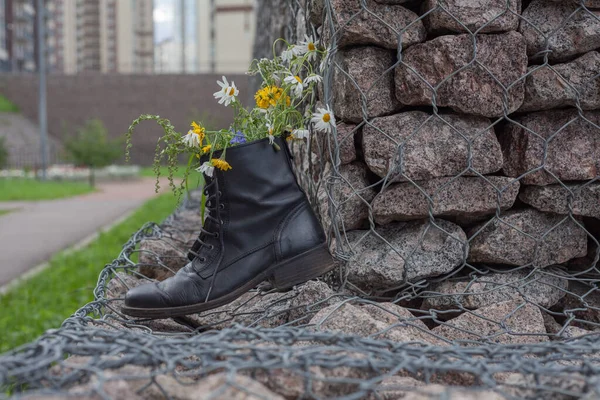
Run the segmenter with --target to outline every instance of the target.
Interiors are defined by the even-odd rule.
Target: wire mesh
[[[266,283],[227,305],[205,313],[168,320],[137,320],[124,316],[119,309],[127,289],[152,279],[164,279],[183,266],[199,225],[197,193],[192,195],[163,225],[148,224],[134,234],[117,259],[101,272],[93,301],[40,339],[0,357],[0,382],[16,396],[66,396],[96,398],[198,398],[489,399],[594,399],[600,397],[599,366],[600,293],[597,288],[600,228],[600,113],[600,55],[600,22],[597,1],[568,2],[500,0],[476,1],[467,7],[460,1],[309,0],[288,2],[288,12],[298,24],[284,32],[292,42],[312,34],[327,48],[320,102],[331,106],[338,120],[337,129],[328,136],[314,132],[307,143],[292,143],[299,178],[327,231],[331,249],[341,263],[333,273],[285,292],[275,292]]]

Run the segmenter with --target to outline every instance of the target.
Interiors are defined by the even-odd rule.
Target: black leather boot
[[[277,151],[266,139],[227,148],[226,159],[233,169],[226,171],[214,170],[213,178],[206,177],[207,183],[204,190],[207,195],[207,219],[198,239],[190,252],[192,261],[173,276],[161,282],[145,284],[132,289],[127,293],[122,311],[128,315],[147,318],[166,318],[201,312],[227,304],[264,281],[269,279],[275,288],[283,290],[321,275],[333,268],[334,264],[327,247],[324,233],[304,193],[298,184],[292,168],[289,150],[284,140],[276,137],[275,141],[282,150]]]

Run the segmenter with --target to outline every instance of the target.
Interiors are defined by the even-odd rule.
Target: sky
[[[155,0],[154,4],[155,6],[153,14],[153,17],[155,25],[155,42],[160,42],[167,38],[176,36],[174,31],[176,20],[175,13],[176,9],[175,4],[175,0]]]

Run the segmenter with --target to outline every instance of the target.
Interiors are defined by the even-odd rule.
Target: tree
[[[67,140],[65,147],[74,162],[78,165],[87,166],[90,170],[89,182],[92,187],[95,185],[95,169],[104,167],[109,165],[118,159],[122,154],[122,140],[111,140],[108,138],[107,131],[100,119],[91,119],[83,127],[78,130],[76,136]]]
[[[7,147],[6,146],[4,137],[0,137],[0,169],[5,168],[8,163],[8,156],[9,156]]]

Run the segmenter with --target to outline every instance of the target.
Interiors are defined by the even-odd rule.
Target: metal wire
[[[120,305],[128,288],[153,279],[164,279],[185,263],[187,250],[196,233],[198,198],[192,196],[163,225],[147,224],[132,236],[116,259],[102,270],[94,292],[95,300],[81,308],[58,329],[49,331],[36,341],[0,356],[0,384],[7,388],[6,396],[51,395],[102,398],[253,398],[420,399],[594,399],[600,397],[600,301],[598,268],[600,228],[597,199],[600,122],[592,97],[600,76],[597,71],[576,80],[564,65],[592,49],[567,49],[565,59],[553,38],[564,34],[570,22],[600,24],[596,12],[573,2],[563,20],[550,30],[536,26],[537,20],[510,0],[493,2],[504,11],[478,24],[462,20],[452,2],[430,1],[431,11],[407,1],[407,22],[401,24],[385,15],[400,2],[289,1],[286,18],[300,23],[283,33],[293,42],[310,33],[328,47],[321,103],[331,105],[338,116],[338,130],[324,136],[314,132],[307,143],[293,143],[298,178],[323,222],[340,267],[328,275],[285,292],[275,292],[264,284],[232,303],[206,313],[169,320],[135,320],[120,313]],[[491,51],[486,47],[511,19],[540,33],[543,46],[531,46],[507,75],[526,67],[524,73],[508,80],[480,58]],[[445,40],[458,41],[467,56],[435,83],[429,79],[427,57],[440,49],[428,49],[419,64],[414,62],[418,41],[431,45],[443,32]],[[555,104],[515,106],[513,97],[527,98],[540,71],[551,71],[570,98]],[[348,52],[359,52],[392,60],[359,73],[348,60]],[[469,92],[451,100],[448,85],[462,90],[480,78],[490,87],[470,94],[482,104],[467,104]],[[429,94],[420,100],[397,85],[399,73]],[[543,117],[553,122],[549,128],[534,120],[541,115],[533,110],[556,107]],[[577,174],[568,167],[591,160],[589,175]],[[435,151],[436,140],[446,141],[443,153]],[[426,23],[428,36],[412,35]],[[398,103],[376,103],[388,94]],[[381,40],[397,37],[396,49]],[[436,29],[435,15],[446,17]],[[510,141],[525,138],[530,142],[518,142],[513,149]],[[402,118],[386,125],[381,118],[391,118]],[[369,36],[367,28],[387,35]],[[374,63],[363,56],[358,65]],[[527,158],[508,165],[528,151]],[[494,113],[483,108],[496,103]],[[526,51],[512,46],[508,52]],[[552,92],[552,80],[544,88]]]

